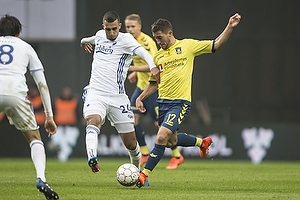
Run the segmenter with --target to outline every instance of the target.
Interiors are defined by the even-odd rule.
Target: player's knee
[[[167,138],[165,136],[161,135],[157,135],[156,139],[156,143],[162,145],[167,145]]]
[[[124,143],[125,147],[130,150],[135,150],[137,146],[137,143],[135,142],[128,142],[130,143],[126,142],[128,143]]]
[[[173,142],[175,141],[171,142],[169,141],[166,146],[168,147],[166,148],[171,148],[175,146],[176,146],[177,142]]]
[[[37,129],[38,130],[34,130],[24,131],[22,132],[29,144],[33,141],[36,140],[42,141],[41,140],[41,138],[39,130]]]
[[[87,125],[86,123],[87,127],[89,125],[93,125],[99,128],[100,130],[101,122],[101,117],[98,115],[90,115],[86,117],[86,121]]]

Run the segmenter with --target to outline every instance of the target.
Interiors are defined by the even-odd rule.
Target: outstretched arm
[[[130,82],[131,83],[135,83],[137,80],[137,72],[133,71],[132,73],[128,74],[127,78]]]
[[[52,110],[50,94],[49,91],[44,74],[42,70],[39,70],[31,72],[32,77],[33,75],[34,80],[38,87],[38,89],[40,93],[42,101],[45,111],[46,120],[45,121],[45,128],[48,133],[49,133],[48,137],[50,137],[54,134],[56,133],[56,129],[57,127],[53,119],[53,114]]]
[[[160,83],[160,72],[159,70],[154,63],[153,58],[145,49],[141,47],[142,48],[137,48],[135,52],[135,54],[139,56],[145,60],[148,64],[150,71],[151,77],[155,79],[158,82],[156,83]]]
[[[95,43],[95,36],[91,36],[93,37],[84,38],[81,40],[81,44],[80,45],[85,52],[88,53],[92,53],[93,49],[93,45],[91,45]]]
[[[144,107],[143,103],[142,101],[148,97],[156,91],[158,87],[158,84],[155,82],[149,82],[149,83],[145,89],[139,96],[136,100],[136,106],[137,110],[141,112],[142,113],[143,113],[147,110]]]
[[[230,36],[233,30],[239,23],[241,19],[241,15],[240,15],[237,13],[231,17],[230,18],[228,23],[226,27],[222,33],[215,39],[214,49],[216,50],[221,48],[226,42]]]
[[[128,70],[130,71],[139,72],[149,72],[150,71],[149,66],[150,65],[135,66],[131,65]]]

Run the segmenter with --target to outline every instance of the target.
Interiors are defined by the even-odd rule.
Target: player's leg
[[[131,109],[130,104],[129,98],[125,95],[118,95],[114,97],[116,98],[110,98],[109,100],[110,102],[109,111],[107,114],[107,118],[116,129],[118,133],[119,133],[124,145],[128,151],[132,165],[133,164],[138,168],[140,168],[139,163],[140,163],[141,155],[140,149],[137,143],[136,135],[134,131],[134,115]]]
[[[167,103],[160,103],[159,105],[159,109],[158,124],[160,127],[156,136],[156,139],[154,147],[150,153],[150,154],[146,163],[144,169],[140,174],[138,183],[136,185],[138,188],[142,187],[147,178],[161,159],[164,153],[168,143],[175,130],[177,130],[178,123],[173,124],[174,115],[175,117],[171,104]],[[167,126],[165,125],[170,124]],[[172,125],[174,124],[175,126]],[[176,129],[174,130],[171,129]]]
[[[159,128],[158,123],[158,104],[156,100],[157,100],[158,96],[158,90],[142,102],[144,103],[144,106],[154,121],[155,126],[158,128]],[[184,159],[177,147],[176,146],[171,148],[172,154],[172,160],[171,158],[169,165],[165,168],[168,169],[176,169],[178,166],[179,165],[183,163]],[[142,147],[141,148],[142,150]],[[143,151],[142,152],[143,154]]]
[[[209,147],[212,143],[212,139],[209,137],[203,138],[203,139],[196,137],[192,135],[189,135],[185,133],[178,133],[177,136],[177,146],[189,147],[190,146],[196,146],[200,148],[200,156],[201,158],[205,158],[207,155],[209,151]]]
[[[186,147],[191,146],[198,146],[200,149],[200,155],[201,159],[206,157],[208,153],[209,147],[212,143],[212,139],[209,137],[203,139],[195,137],[195,136],[184,134],[177,134],[175,135],[177,143],[176,146],[182,146]],[[168,113],[168,115],[173,117],[173,120],[169,122],[167,121],[163,123],[164,126],[169,128],[172,129],[172,127],[179,127],[180,124],[185,120],[188,115],[190,111],[190,102],[183,102],[176,104],[175,103],[171,112]],[[172,126],[169,125],[172,124]]]
[[[37,189],[41,192],[43,192],[47,199],[57,199],[59,198],[56,192],[51,189],[46,182],[45,173],[46,157],[45,152],[44,145],[41,139],[40,133],[38,129],[33,111],[31,110],[32,106],[30,101],[7,96],[9,97],[2,99],[2,102],[6,102],[5,112],[11,124],[14,124],[17,129],[21,131],[30,145],[31,151],[31,157],[36,170],[37,178]]]
[[[176,132],[170,139],[167,145],[167,147],[171,148],[172,152],[172,158],[169,164],[166,168],[167,169],[174,169],[178,168],[178,166],[184,162],[184,158],[183,157],[179,151],[177,147],[173,145],[177,145],[177,134],[176,136],[177,130]]]
[[[166,146],[168,141],[173,134],[173,132],[169,129],[165,127],[161,126],[157,134],[155,143],[154,147],[151,151],[144,168],[142,172],[140,173],[139,182],[137,183],[137,187],[140,187],[144,185],[144,183],[149,175],[150,174],[161,159],[165,151]]]
[[[159,117],[158,121],[161,126],[158,132],[156,139],[155,145],[146,163],[144,170],[140,173],[139,182],[137,183],[137,187],[141,187],[149,175],[161,158],[163,154],[166,147],[172,147],[177,145],[175,144],[180,144],[177,140],[177,131],[180,125],[185,119],[188,115],[190,110],[190,102],[186,102],[172,103],[166,102],[168,103],[159,103]]]
[[[37,130],[33,130],[25,131],[22,132],[26,139],[30,145],[31,151],[31,157],[35,167],[37,175],[37,177],[42,179],[42,181],[46,181],[45,174],[45,159],[46,161],[45,154],[44,145],[42,141],[41,142],[41,138],[38,128]]]
[[[56,192],[47,184],[45,176],[45,172],[46,158],[44,146],[43,142],[41,140],[40,134],[38,129],[36,130],[31,130],[22,132],[25,137],[30,145],[31,151],[31,157],[35,167],[37,176],[37,189],[44,194],[47,199],[59,199],[59,198]]]
[[[172,157],[170,161],[168,166],[166,166],[166,169],[177,169],[179,165],[183,163],[184,162],[184,158],[181,154],[178,148],[177,147],[177,146],[171,148]]]
[[[175,140],[172,142],[173,143],[169,145],[171,149],[172,157],[170,161],[168,167],[167,165],[166,169],[177,169],[179,165],[183,163],[184,162],[184,158],[179,151],[180,150],[176,147],[178,146],[173,146],[177,144],[177,141],[176,134],[175,134],[171,137],[170,141]],[[172,139],[173,138],[175,139]]]
[[[100,168],[98,164],[97,152],[98,140],[98,135],[100,134],[100,130],[105,118],[106,114],[106,109],[108,105],[106,104],[106,100],[101,100],[106,97],[99,96],[95,91],[89,89],[85,91],[85,100],[83,108],[83,114],[86,121],[86,149],[88,160],[88,164],[91,168],[91,169],[94,173],[100,171]]]
[[[102,122],[100,115],[96,114],[92,114],[85,117],[87,123],[86,130],[86,148],[88,159],[88,164],[91,168],[94,173],[95,173],[101,170],[100,169],[98,162],[97,154],[98,138],[99,133],[100,135],[100,130]]]
[[[142,114],[134,113],[135,124],[134,125],[135,130],[136,138],[140,147],[142,156],[141,157],[141,161],[139,165],[141,166],[145,164],[149,155],[150,152],[146,143],[145,138],[145,133],[142,127],[139,122],[141,115]]]
[[[131,107],[131,108],[134,114],[134,125],[136,137],[141,150],[141,155],[142,153],[140,165],[141,166],[146,163],[148,156],[150,152],[147,146],[145,139],[145,133],[140,123],[139,122],[142,115],[139,111],[138,112],[135,105],[136,99],[142,92],[142,90],[137,87],[136,87],[131,97],[130,103]]]
[[[140,169],[140,166],[141,154],[139,146],[137,144],[136,133],[135,135],[133,124],[129,123],[122,123],[118,124],[115,124],[115,126],[120,135],[121,138],[124,145],[128,151],[131,162],[133,164]]]

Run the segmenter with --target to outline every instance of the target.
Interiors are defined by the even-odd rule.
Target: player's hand
[[[46,117],[45,123],[44,126],[46,130],[49,134],[48,133],[48,137],[51,137],[54,133],[55,135],[57,127],[53,119],[53,117]]]
[[[128,79],[130,83],[135,83],[137,80],[136,72],[134,72],[130,73],[127,77],[127,79]]]
[[[92,44],[88,43],[81,43],[80,45],[85,52],[88,53],[92,53],[93,49],[93,48]]]
[[[131,65],[130,65],[128,69],[128,71],[133,72],[135,71],[135,66]]]
[[[139,112],[143,113],[147,111],[146,110],[144,106],[142,101],[138,98],[136,100],[136,108]]]
[[[229,24],[232,28],[236,27],[239,23],[241,19],[241,14],[240,16],[237,12],[236,14],[232,16],[229,20]]]
[[[151,77],[155,79],[158,84],[160,83],[160,70],[156,67],[155,67],[151,69],[150,74],[151,72]]]

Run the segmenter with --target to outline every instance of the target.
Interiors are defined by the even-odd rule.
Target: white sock
[[[37,140],[33,140],[30,144],[31,152],[31,157],[35,167],[37,175],[37,178],[41,178],[42,181],[46,182],[45,173],[45,168],[46,158],[45,154],[44,145],[42,141]]]
[[[141,154],[139,146],[137,145],[135,150],[130,150],[128,149],[129,154],[131,162],[131,164],[135,165],[138,169],[140,169],[140,165],[139,165],[141,158]]]
[[[100,132],[100,131],[96,126],[92,125],[88,125],[86,128],[86,147],[88,159],[88,161],[91,157],[96,156],[97,156],[98,137],[98,135]]]

